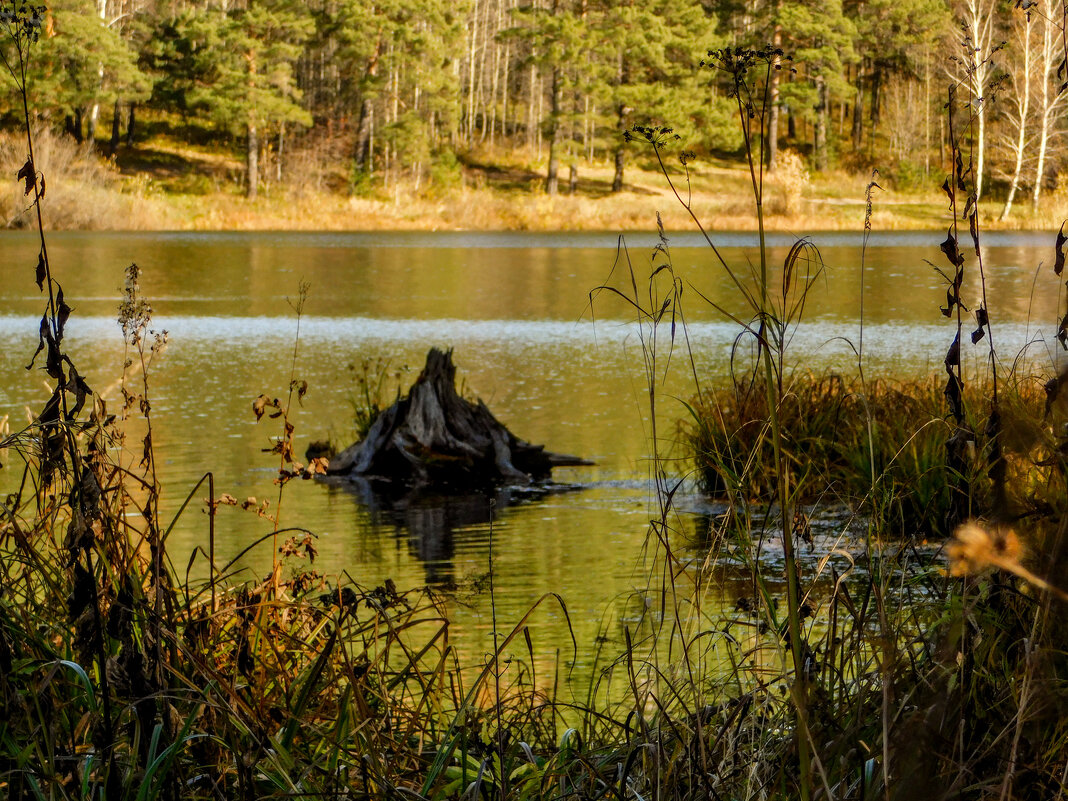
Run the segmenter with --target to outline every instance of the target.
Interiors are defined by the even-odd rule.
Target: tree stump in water
[[[578,457],[553,453],[519,439],[497,420],[480,400],[473,403],[460,396],[455,390],[455,371],[451,349],[444,352],[433,347],[428,353],[425,367],[406,397],[400,398],[378,416],[363,439],[344,450],[331,460],[328,471],[332,475],[396,481],[417,486],[471,487],[492,484],[526,484],[550,477],[552,467],[593,464]]]

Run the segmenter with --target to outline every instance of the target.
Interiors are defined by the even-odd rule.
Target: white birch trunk
[[[1016,141],[1010,144],[1010,148],[1015,154],[1015,165],[1004,207],[999,219],[1004,220],[1008,218],[1020,182],[1026,146],[1027,125],[1029,120],[1032,54],[1031,37],[1033,21],[1030,14],[1025,14],[1022,33],[1017,22],[1017,33],[1022,35],[1022,64],[1018,63],[1011,76],[1015,93],[1013,107],[1009,115],[1010,125],[1016,129]]]
[[[1042,42],[1040,54],[1040,63],[1036,65],[1039,84],[1039,96],[1037,144],[1037,155],[1031,200],[1034,208],[1038,206],[1044,183],[1048,149],[1054,133],[1058,111],[1064,102],[1065,94],[1054,91],[1054,81],[1059,81],[1056,73],[1063,54],[1060,28],[1054,23],[1055,15],[1061,13],[1061,4],[1055,0],[1039,0],[1039,7],[1036,13],[1038,22],[1042,27]]]
[[[950,76],[964,85],[968,90],[976,136],[975,142],[974,175],[975,196],[978,201],[982,194],[986,144],[985,95],[994,70],[992,59],[995,9],[993,0],[964,0],[960,8],[963,24],[963,37],[961,41],[964,54],[955,71],[950,71]]]
[[[470,36],[468,47],[468,72],[466,124],[466,138],[468,143],[472,142],[474,138],[475,81],[477,36],[478,32],[478,4],[476,3],[474,9],[474,18],[471,23]]]
[[[90,109],[88,117],[87,137],[90,147],[92,147],[99,118],[99,111],[100,105],[98,100],[95,100]],[[97,15],[103,25],[107,25],[107,0],[96,0],[96,7]],[[98,62],[97,73],[97,88],[98,92],[103,89],[104,67],[103,62]]]

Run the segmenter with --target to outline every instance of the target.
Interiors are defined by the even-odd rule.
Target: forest
[[[641,3],[594,0],[482,0],[367,3],[362,0],[171,0],[56,0],[44,13],[40,45],[30,65],[34,114],[41,124],[116,160],[124,174],[150,171],[174,153],[225,154],[232,165],[221,183],[252,198],[271,187],[300,185],[337,194],[374,196],[402,186],[415,193],[446,192],[466,183],[478,189],[520,164],[532,177],[519,188],[549,195],[572,192],[595,165],[604,171],[604,193],[624,189],[630,155],[621,133],[637,125],[669,125],[689,152],[718,164],[741,166],[744,147],[734,119],[729,76],[705,63],[710,52],[725,47],[773,47],[783,53],[765,88],[769,107],[767,167],[774,174],[782,150],[816,176],[835,170],[866,177],[877,167],[887,188],[909,193],[923,190],[946,159],[951,136],[944,113],[950,88],[974,118],[969,146],[974,152],[978,199],[995,202],[988,214],[1004,217],[1024,199],[1035,209],[1057,185],[1063,159],[1063,43],[1060,6],[1050,0],[1003,3],[987,0],[656,0]],[[166,189],[196,195],[216,188],[194,169]],[[16,130],[22,109],[8,89],[4,126]]]

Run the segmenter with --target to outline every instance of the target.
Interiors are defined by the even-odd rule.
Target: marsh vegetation
[[[46,186],[25,107],[27,159],[18,176],[40,236],[25,278],[36,282],[43,310],[31,362],[44,370],[50,393],[27,427],[3,430],[4,470],[19,473],[0,516],[0,787],[9,798],[723,798],[1058,797],[1068,769],[1063,587],[1065,506],[1064,374],[999,352],[998,298],[987,294],[977,173],[961,143],[978,117],[950,99],[951,170],[944,186],[953,220],[942,246],[944,289],[931,302],[945,320],[938,379],[904,383],[871,376],[862,329],[849,344],[857,370],[848,380],[809,372],[794,340],[823,267],[817,244],[801,239],[773,266],[763,224],[769,79],[782,63],[782,52],[771,48],[709,54],[738,113],[760,235],[754,260],[733,264],[707,235],[685,186],[691,154],[681,153],[681,171],[665,162],[675,134],[663,127],[635,126],[629,136],[647,149],[732,288],[730,300],[706,296],[680,276],[663,226],[649,259],[620,246],[615,270],[625,279],[591,292],[593,309],[619,303],[633,317],[648,409],[653,512],[644,548],[645,586],[621,623],[621,654],[601,646],[584,696],[567,698],[541,672],[530,620],[548,609],[571,625],[566,598],[549,592],[514,620],[492,619],[483,658],[460,661],[440,595],[317,573],[314,533],[287,518],[292,484],[317,472],[296,449],[295,413],[309,386],[297,373],[306,288],[292,298],[296,329],[286,383],[250,402],[268,436],[275,493],[246,501],[220,490],[215,472],[205,472],[173,514],[161,512],[160,449],[154,418],[153,372],[168,343],[167,332],[155,329],[137,265],[130,265],[119,312],[124,354],[117,401],[107,405],[67,348],[77,274],[62,283],[52,267],[42,212]],[[694,538],[679,530],[680,477],[663,445],[677,437],[660,416],[664,371],[680,365],[693,377],[685,433],[706,490],[724,499]],[[689,340],[687,305],[694,294],[738,332],[728,381],[707,383]],[[269,565],[250,581],[216,550],[218,517],[231,506],[255,517],[263,533],[247,547],[270,549]],[[25,60],[45,21],[38,10],[3,7],[16,58],[7,65],[25,99]],[[822,507],[846,510],[820,526],[820,547],[829,555],[847,532],[859,529],[865,546],[845,573],[830,559],[802,559]],[[177,562],[168,537],[196,509],[202,542]],[[1051,295],[1061,292],[1066,236],[1051,237],[1051,268],[1035,277]],[[708,601],[727,567],[740,580],[733,610]],[[953,534],[948,561],[920,543]],[[1050,345],[1068,340],[1068,315],[1050,325]],[[492,548],[484,588],[495,611]],[[869,185],[867,222],[879,200]]]

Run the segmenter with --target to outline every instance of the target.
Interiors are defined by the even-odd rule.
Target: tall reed
[[[1047,624],[1062,589],[1023,564],[1021,552],[982,561],[1019,577],[1019,586],[998,573],[959,582],[943,576],[937,555],[915,546],[950,534],[963,520],[983,513],[994,523],[1028,520],[1033,545],[1060,564],[1063,523],[1047,498],[1064,492],[1064,464],[1056,449],[1060,378],[1047,382],[1046,419],[1032,377],[1001,368],[994,342],[978,211],[961,148],[954,144],[952,171],[945,185],[955,220],[941,249],[951,264],[944,313],[957,329],[945,357],[945,380],[869,380],[864,371],[863,327],[856,345],[858,381],[793,369],[787,354],[790,330],[802,319],[806,291],[821,268],[815,248],[802,240],[788,253],[781,286],[772,291],[765,240],[759,231],[759,260],[748,276],[732,267],[705,233],[706,240],[753,317],[742,319],[700,294],[700,279],[688,283],[674,270],[665,233],[652,259],[648,298],[640,298],[633,270],[628,305],[638,313],[644,350],[675,346],[677,320],[686,336],[681,296],[689,288],[755,341],[754,361],[725,388],[703,385],[691,357],[695,399],[687,408],[704,486],[726,503],[699,541],[707,554],[699,569],[682,555],[673,504],[680,484],[667,480],[652,530],[664,568],[650,642],[628,641],[627,672],[638,717],[657,710],[643,736],[683,738],[687,768],[673,761],[659,770],[708,770],[719,779],[736,766],[722,750],[724,732],[735,732],[730,748],[743,750],[751,774],[714,789],[738,797],[909,797],[927,776],[943,783],[935,798],[995,783],[1006,798],[1022,769],[1053,782],[1064,762],[1028,746],[1029,716],[1042,704],[1059,707],[1068,697],[1056,670],[1041,672],[1036,652],[1052,660],[1062,646]],[[710,55],[737,97],[758,216],[761,210],[763,93],[779,52],[733,50]],[[957,240],[956,220],[968,220],[979,302],[970,344],[985,346],[988,375],[968,377],[963,370],[965,255]],[[629,136],[651,147],[668,186],[703,234],[683,183],[692,154],[680,154],[683,179],[677,179],[664,158],[672,130],[638,126]],[[724,557],[750,571],[750,593],[739,597],[735,616],[710,602]],[[812,538],[813,518],[829,505],[846,507],[844,523],[833,526],[826,557],[802,560],[797,549]],[[731,668],[725,684],[692,669],[719,646],[730,654]],[[834,553],[858,565],[850,529],[864,530],[863,572],[835,566]],[[1042,736],[1065,754],[1065,730],[1054,724]],[[638,645],[649,649],[652,678],[641,681]],[[1004,728],[985,731],[978,718],[988,709]],[[782,704],[763,692],[778,681],[790,703]],[[782,560],[767,564],[772,527]],[[958,562],[979,539],[974,537],[952,553]],[[1018,700],[1004,690],[1022,680],[1026,691]],[[870,229],[873,180],[868,188],[865,233]],[[768,660],[769,648],[784,650],[789,659]],[[1067,236],[1057,240],[1059,270]],[[955,206],[957,195],[969,197],[961,214]],[[666,294],[653,290],[666,275]],[[722,723],[711,735],[709,720]]]

